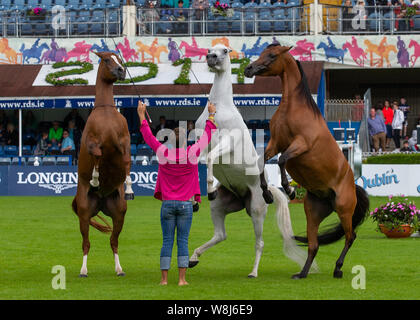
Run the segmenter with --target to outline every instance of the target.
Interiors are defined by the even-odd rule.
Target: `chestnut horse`
[[[247,66],[244,76],[280,76],[282,87],[282,97],[281,102],[270,122],[271,137],[264,154],[264,162],[281,152],[278,162],[281,171],[282,185],[288,195],[293,198],[294,191],[288,184],[285,168],[293,179],[307,190],[304,200],[304,206],[307,222],[307,237],[294,237],[299,241],[308,243],[308,256],[305,264],[300,273],[293,276],[294,279],[305,278],[316,255],[319,245],[333,243],[345,236],[345,245],[336,263],[334,277],[341,278],[343,273],[341,269],[346,255],[356,237],[355,228],[362,223],[369,209],[369,200],[365,191],[360,187],[355,185],[353,173],[345,157],[334,138],[329,131],[325,121],[309,90],[305,75],[299,62],[295,60],[289,52],[291,48],[278,45],[270,45],[263,51],[258,60]],[[336,211],[340,219],[340,223],[318,235],[319,225],[332,211]],[[269,203],[273,201],[273,197],[267,187],[264,174],[260,174],[260,179],[265,201]]]
[[[79,216],[80,229],[83,239],[83,263],[80,273],[80,277],[87,277],[87,256],[90,248],[89,235],[89,224],[104,233],[112,232],[110,242],[115,261],[115,270],[118,276],[124,276],[119,260],[118,253],[118,238],[123,226],[127,205],[126,201],[135,198],[131,187],[130,170],[130,137],[126,119],[119,113],[114,105],[113,88],[114,81],[125,79],[126,70],[118,56],[110,52],[99,52],[95,53],[101,60],[98,70],[96,84],[95,106],[87,121],[82,136],[78,167],[78,183],[77,192],[72,204],[73,210]],[[92,219],[100,211],[112,218],[113,226],[99,224]],[[127,189],[124,195],[124,182],[126,182]]]

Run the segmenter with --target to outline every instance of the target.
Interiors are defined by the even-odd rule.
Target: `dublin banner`
[[[397,195],[416,196],[420,196],[420,165],[375,165],[362,165],[362,176],[357,180],[357,184],[363,187],[367,191],[369,195],[380,196]]]
[[[223,37],[178,37],[174,38],[166,37],[120,37],[115,40],[125,60],[131,62],[147,62],[159,65],[160,70],[168,75],[169,80],[176,75],[175,69],[171,70],[170,64],[180,59],[190,58],[194,65],[197,61],[197,74],[200,79],[200,68],[206,69],[206,65],[202,63],[207,53],[207,49],[219,43],[223,44],[232,49],[230,55],[232,59],[256,59],[269,44],[280,43],[285,46],[293,46],[290,52],[297,59],[301,61],[322,61],[333,62],[350,66],[378,68],[408,68],[420,66],[420,35],[416,34],[396,35],[335,36],[331,35],[285,36],[243,37],[239,36]],[[97,64],[99,58],[91,51],[116,51],[113,41],[105,38],[65,39],[1,38],[0,63],[11,64],[52,64],[56,62],[81,61]],[[152,84],[157,79],[145,79],[144,84]],[[139,69],[135,76],[148,73]],[[201,83],[206,83],[206,76],[202,74]],[[40,73],[44,75],[52,69],[47,68]],[[175,68],[181,69],[183,65],[179,65]],[[38,79],[38,86],[43,80]]]
[[[47,166],[43,167],[23,166],[11,166],[7,167],[0,167],[0,196],[75,196],[77,188],[77,167],[73,166]],[[131,171],[132,186],[136,196],[152,196],[156,185],[158,169],[158,165],[151,165],[149,166],[132,166]],[[205,165],[199,165],[199,175],[201,194],[207,195],[207,185],[206,181],[207,175],[207,169]]]

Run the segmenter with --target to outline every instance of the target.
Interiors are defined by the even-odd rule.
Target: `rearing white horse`
[[[212,141],[208,148],[207,162],[208,170],[207,182],[208,186],[208,195],[211,202],[211,215],[214,226],[214,235],[212,239],[196,249],[190,259],[190,268],[198,264],[198,258],[209,248],[226,239],[225,218],[227,214],[239,211],[245,208],[253,223],[256,240],[255,246],[256,256],[252,272],[247,276],[251,278],[257,277],[259,264],[264,245],[263,236],[263,224],[268,206],[263,198],[260,184],[258,164],[258,156],[249,132],[240,113],[234,104],[231,76],[231,66],[228,48],[222,45],[217,45],[208,51],[207,60],[208,66],[215,70],[215,78],[208,100],[215,104],[217,110],[215,121],[218,126],[218,132],[212,136]],[[277,221],[284,240],[284,250],[286,255],[302,267],[306,259],[306,253],[298,247],[293,237],[293,232],[291,224],[287,198],[283,193],[274,186],[269,187],[275,198]],[[206,108],[196,122],[196,129],[204,129],[206,120],[209,116]],[[219,182],[217,186],[213,187],[214,176]]]

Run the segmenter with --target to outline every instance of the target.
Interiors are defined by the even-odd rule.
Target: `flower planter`
[[[386,225],[380,224],[379,223],[379,227],[382,233],[383,233],[389,238],[405,238],[410,236],[414,231],[414,227],[411,226],[406,224],[396,227],[394,227],[390,229],[385,226]]]

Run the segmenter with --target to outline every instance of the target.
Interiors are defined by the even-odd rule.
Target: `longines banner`
[[[45,167],[21,166],[10,166],[8,167],[0,167],[0,195],[19,196],[75,196],[77,188],[77,167],[73,166],[49,166]],[[136,196],[152,196],[156,185],[158,166],[155,164],[150,166],[132,166],[131,171],[132,186]],[[202,194],[207,194],[207,185],[206,181],[207,175],[207,169],[205,165],[199,165],[199,171],[200,187]]]
[[[24,166],[5,166],[0,168],[0,196],[74,196],[77,189],[77,167],[73,166],[48,166],[44,167]],[[132,166],[131,171],[132,186],[136,196],[152,196],[154,192],[157,179],[158,169],[157,165],[149,166]],[[266,166],[268,177],[268,182],[279,187],[281,181],[279,175],[279,170],[277,164],[271,164]],[[199,164],[199,175],[200,187],[202,195],[207,195],[207,169],[206,165]]]
[[[397,195],[416,196],[420,196],[420,165],[362,165],[362,176],[357,180],[357,184],[363,187],[367,191],[369,195],[380,196]]]
[[[420,67],[420,35],[416,34],[398,35],[335,36],[331,35],[285,36],[243,37],[239,36],[225,37],[128,37],[115,38],[116,43],[126,61],[135,62],[150,62],[158,64],[164,74],[176,67],[180,71],[182,66],[173,67],[169,64],[181,58],[191,58],[193,64],[203,62],[207,53],[207,49],[219,43],[223,44],[232,49],[230,56],[237,59],[248,58],[252,60],[256,59],[269,44],[280,43],[285,46],[294,46],[290,51],[295,58],[302,61],[321,61],[334,62],[349,66],[380,68],[395,68]],[[116,51],[113,41],[105,38],[44,39],[28,38],[1,38],[0,63],[11,64],[51,64],[57,62],[77,61],[97,63],[99,58],[91,51]],[[205,83],[209,76],[199,71],[206,69],[206,64],[196,64],[197,76]],[[51,68],[47,66],[42,72],[45,77],[46,73],[51,72]],[[153,79],[147,79],[142,84],[152,84]],[[139,69],[140,74],[146,72]]]

